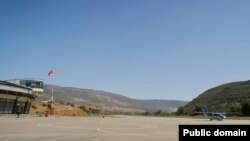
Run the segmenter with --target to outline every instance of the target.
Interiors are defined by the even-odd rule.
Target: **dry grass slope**
[[[64,116],[87,116],[87,113],[81,109],[80,108],[76,108],[69,105],[65,105],[57,103],[57,104],[54,105],[54,113],[55,115]],[[50,110],[47,106],[43,106],[45,105],[41,103],[33,103],[34,107],[33,105],[30,110],[30,114],[36,115],[34,114],[39,114],[44,116],[45,111],[50,111]]]

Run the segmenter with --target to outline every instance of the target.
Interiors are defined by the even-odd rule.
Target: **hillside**
[[[210,111],[228,111],[231,104],[235,102],[241,102],[246,99],[249,98],[250,98],[250,80],[246,81],[234,82],[221,85],[210,89],[201,94],[190,102],[184,107],[187,112],[190,112],[195,109],[196,106],[199,106],[206,105]]]
[[[67,116],[84,116],[89,115],[86,112],[81,109],[76,107],[72,107],[71,105],[66,105],[58,103],[55,103],[54,106],[54,115]],[[51,111],[46,104],[45,104],[41,102],[36,101],[35,103],[34,101],[30,109],[30,113],[31,115],[44,116],[45,111]],[[51,112],[50,113],[51,115]]]
[[[163,111],[170,112],[176,111],[177,108],[186,104],[187,102],[188,101],[168,100],[142,100],[132,99],[121,95],[103,91],[86,89],[75,88],[69,87],[53,86],[53,89],[54,99],[61,102],[65,102],[72,103],[78,105],[83,105],[92,106],[108,111],[112,111],[133,112],[140,112],[149,111],[151,112],[156,111],[160,109]],[[43,100],[49,100],[51,96],[51,85],[44,85],[44,93],[40,98]]]

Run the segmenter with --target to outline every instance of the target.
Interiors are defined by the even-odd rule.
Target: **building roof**
[[[4,85],[9,86],[21,88],[29,90],[31,90],[33,89],[23,86],[12,83],[4,81],[1,81],[0,79],[0,85]]]
[[[28,80],[39,81],[43,81],[43,80],[35,78],[23,78],[19,79],[14,79],[6,80],[6,81],[19,80]]]

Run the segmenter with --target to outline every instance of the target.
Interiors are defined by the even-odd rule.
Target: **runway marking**
[[[172,137],[176,137],[176,135],[166,135],[158,134],[152,135],[146,134],[142,134],[128,133],[123,133],[110,131],[104,130],[100,128],[97,128],[96,131],[102,133],[106,133],[116,135],[132,136],[136,136],[149,137],[163,138]]]
[[[147,134],[143,134],[127,133],[123,133],[116,131],[118,130],[124,130],[139,129],[155,129],[158,127],[154,125],[145,124],[143,125],[138,125],[134,127],[126,128],[99,128],[101,127],[96,128],[96,131],[101,133],[105,133],[115,135],[119,135],[132,136],[136,136],[151,137],[165,138],[168,137],[176,137],[176,135],[167,135],[157,134],[151,135]],[[98,124],[103,125],[103,121],[102,121]],[[115,131],[113,131],[114,129]]]
[[[158,126],[148,125],[138,125],[136,126],[130,127],[124,128],[126,127],[122,128],[110,128],[106,127],[108,128],[105,127],[105,129],[114,130],[123,130],[136,129],[156,129],[157,127]]]
[[[37,126],[42,127],[56,128],[60,128],[71,129],[94,129],[96,128],[91,128],[87,127],[89,128],[79,127],[67,126],[63,126],[55,125],[48,123],[38,123]]]
[[[153,129],[151,128],[156,129],[157,127],[158,126],[148,124],[144,124],[146,125],[136,125],[132,127],[128,128],[104,128],[107,129],[148,129],[150,128]],[[103,125],[103,121],[99,121],[101,122],[98,124]]]
[[[43,123],[45,124],[38,123],[38,126],[41,127],[54,127],[52,125],[48,123]]]
[[[82,127],[66,126],[56,125],[52,123],[38,123],[37,126],[42,127],[53,128],[57,128],[74,129],[80,129],[93,130],[93,129],[100,133],[104,133],[108,135],[114,135],[131,136],[135,136],[148,137],[161,138],[174,137],[178,136],[175,134],[175,135],[157,134],[158,133],[151,134],[135,133],[131,133],[125,131],[128,130],[128,131],[133,129],[134,131],[135,129],[138,130],[139,128],[139,131],[143,132],[143,130],[145,130],[149,131],[151,129],[155,129],[158,127],[155,125],[146,124],[131,126],[133,127],[115,128],[104,128],[100,127],[96,128]],[[100,121],[99,124],[99,126],[103,126],[104,125],[104,121]]]
[[[113,132],[106,131],[102,130],[99,128],[95,129],[99,132],[108,133],[113,134]]]

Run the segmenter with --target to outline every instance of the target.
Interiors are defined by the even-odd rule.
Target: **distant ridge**
[[[172,100],[144,100],[132,99],[118,94],[97,90],[85,89],[69,87],[63,87],[54,85],[53,87],[53,91],[54,99],[58,101],[66,102],[75,104],[79,105],[83,105],[94,106],[101,109],[109,111],[113,111],[134,112],[143,112],[147,111],[152,112],[159,110],[161,110],[167,112],[172,112],[176,111],[178,107],[183,106],[188,103],[186,102],[188,101]],[[49,100],[51,96],[51,85],[45,84],[44,87],[44,93],[41,97],[42,100]]]

